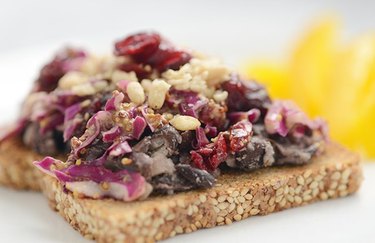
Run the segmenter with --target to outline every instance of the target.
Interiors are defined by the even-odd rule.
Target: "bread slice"
[[[187,233],[203,228],[207,228],[227,224],[257,215],[262,215],[323,200],[346,196],[358,190],[362,180],[362,171],[359,156],[350,152],[336,144],[330,144],[322,155],[313,159],[310,164],[302,166],[287,166],[263,169],[249,173],[239,172],[232,172],[220,176],[215,187],[207,190],[199,190],[167,196],[152,197],[147,200],[127,203],[110,199],[98,200],[78,198],[71,193],[66,193],[58,182],[51,177],[45,176],[43,182],[43,191],[47,196],[52,206],[77,230],[86,237],[94,239],[100,242],[152,242],[172,237],[178,234]]]
[[[35,167],[32,163],[33,161],[42,159],[43,156],[34,152],[23,144],[22,140],[18,137],[14,137],[0,143],[0,184],[11,187],[17,189],[25,189],[40,190],[40,180],[43,176],[42,172],[35,168]]]
[[[11,187],[15,189],[33,190],[40,191],[41,178],[45,175],[41,172],[32,164],[34,161],[43,159],[45,156],[37,153],[32,150],[23,144],[21,138],[17,137],[13,137],[6,140],[0,144],[0,185]],[[59,156],[57,157],[61,158],[64,156]]]

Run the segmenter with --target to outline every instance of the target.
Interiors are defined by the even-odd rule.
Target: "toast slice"
[[[23,144],[22,139],[18,137],[14,137],[8,139],[0,144],[0,184],[11,187],[17,189],[23,189],[40,190],[40,180],[43,176],[42,172],[39,171],[32,163],[36,160],[42,159],[44,156],[36,153]]]
[[[71,193],[66,193],[58,182],[54,178],[45,176],[42,185],[42,189],[50,201],[51,205],[77,230],[86,237],[94,239],[100,242],[152,242],[172,237],[178,234],[187,233],[203,228],[207,228],[227,224],[257,215],[264,215],[290,208],[308,204],[318,201],[347,196],[358,190],[362,181],[362,171],[359,156],[336,144],[328,144],[324,153],[312,159],[311,163],[301,166],[286,166],[261,169],[250,173],[240,172],[232,172],[221,175],[218,179],[216,186],[207,190],[199,190],[167,196],[151,197],[145,200],[125,203],[111,199],[98,200],[78,198]]]
[[[42,177],[44,176],[42,172],[36,168],[33,164],[34,161],[43,159],[45,156],[37,153],[32,150],[23,144],[22,139],[16,136],[3,141],[0,145],[0,185],[11,187],[15,189],[32,190],[40,191],[40,185]]]

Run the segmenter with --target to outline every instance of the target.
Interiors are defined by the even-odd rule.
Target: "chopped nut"
[[[171,85],[167,83],[164,80],[156,79],[152,82],[151,89],[150,91],[149,89],[148,99],[148,103],[151,108],[155,109],[159,109],[163,106],[165,99],[166,94],[168,91]]]
[[[201,125],[200,121],[194,117],[181,115],[176,115],[174,118],[169,121],[171,125],[177,129],[178,130],[183,131],[194,130]]]
[[[217,102],[222,102],[226,100],[228,96],[228,92],[227,91],[223,91],[219,90],[220,91],[216,91],[213,96],[213,99]]]
[[[71,90],[74,86],[82,84],[87,82],[89,77],[85,74],[81,72],[73,71],[71,71],[67,73],[61,78],[60,79],[58,84],[59,88],[66,90]]]
[[[126,91],[131,101],[136,104],[139,105],[143,104],[145,100],[145,95],[142,85],[137,82],[132,82],[128,84]]]
[[[152,85],[152,81],[148,79],[143,79],[141,82],[141,84],[145,92],[149,92],[151,89]]]
[[[111,81],[116,84],[117,83],[122,80],[126,80],[132,82],[138,82],[138,79],[135,73],[136,72],[126,72],[119,70],[115,70],[112,74]]]

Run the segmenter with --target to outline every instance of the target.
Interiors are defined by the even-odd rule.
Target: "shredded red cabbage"
[[[56,169],[59,167],[64,167],[63,162],[54,159],[50,157],[46,157],[42,161],[38,162],[39,161],[34,162],[35,166],[45,173],[57,178],[67,189],[84,195],[90,197],[98,198],[107,197],[112,197],[119,200],[128,201],[132,201],[137,199],[143,195],[146,191],[146,183],[144,177],[139,174],[139,173],[126,170],[122,170],[117,172],[113,172],[101,166],[85,165],[86,164],[69,166],[69,167],[61,169]]]
[[[313,131],[314,130],[318,130],[322,131],[324,137],[326,132],[325,123],[318,119],[314,120],[310,120],[304,112],[296,105],[290,101],[274,101],[271,105],[265,117],[265,127],[268,133],[273,134],[278,134],[283,137],[285,137],[289,134],[296,137],[300,137],[304,136],[307,130]]]
[[[140,116],[136,116],[134,119],[133,124],[133,131],[132,135],[136,140],[140,139],[140,138],[144,132],[145,128],[146,128],[147,124],[144,118]]]
[[[123,101],[125,96],[124,93],[118,91],[114,91],[113,95],[107,102],[105,106],[105,111],[111,111],[118,110],[119,106]]]

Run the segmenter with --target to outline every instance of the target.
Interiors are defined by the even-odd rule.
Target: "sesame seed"
[[[293,196],[294,196],[295,192],[295,189],[292,187],[290,187],[289,190],[289,194]]]
[[[178,206],[182,208],[186,207],[185,206],[185,202],[182,200],[178,200],[177,203]]]
[[[195,224],[191,224],[190,227],[192,230],[192,231],[196,231],[197,230],[197,226],[196,228]]]
[[[195,223],[196,227],[198,228],[202,228],[202,224],[198,221],[196,222]]]
[[[192,231],[192,229],[190,228],[186,228],[185,231],[185,233],[191,233]]]
[[[313,181],[309,186],[310,189],[314,189],[318,187],[319,183],[317,181]]]
[[[284,194],[288,194],[289,192],[289,188],[290,187],[286,186],[284,188]]]
[[[349,194],[348,191],[340,191],[339,195],[341,196],[339,197],[344,197],[348,195]]]
[[[279,202],[280,207],[284,207],[285,206],[287,201],[286,200],[284,197],[280,202],[280,204]]]
[[[301,192],[302,188],[302,186],[300,185],[298,186],[297,186],[295,190],[295,194],[299,194]]]
[[[155,237],[156,240],[161,240],[163,236],[163,232],[159,232]],[[181,233],[182,233],[182,232],[181,231]]]
[[[331,175],[331,179],[334,180],[339,180],[341,176],[340,172],[337,171],[335,172]]]
[[[228,212],[232,212],[235,208],[235,204],[233,203],[231,203],[228,208]]]
[[[238,214],[234,216],[234,220],[236,221],[240,221],[242,218],[242,216]]]
[[[166,218],[167,222],[168,221],[175,219],[175,215],[173,214],[169,214]]]
[[[319,188],[320,190],[324,190],[324,183],[325,182],[321,181],[319,183]]]
[[[229,205],[227,202],[223,202],[219,204],[218,203],[218,208],[222,210],[226,209]]]
[[[319,194],[319,188],[314,188],[312,191],[312,196],[315,197]]]
[[[211,204],[216,205],[218,205],[218,201],[216,199],[212,198],[211,200]]]
[[[304,195],[303,197],[303,201],[310,201],[312,198],[312,196],[310,195]]]
[[[254,208],[250,210],[250,215],[254,215],[253,216],[258,214],[260,211],[258,208]]]
[[[284,188],[279,188],[278,190],[277,188],[276,195],[277,196],[279,196],[283,194],[284,192]]]
[[[218,214],[218,216],[220,216],[224,217],[228,215],[228,211],[224,209],[225,210],[221,210]]]
[[[342,178],[343,180],[347,180],[350,176],[351,172],[351,170],[352,169],[348,168],[344,170],[342,174]]]
[[[226,224],[232,224],[232,220],[228,218],[226,218],[225,221]]]
[[[227,196],[226,195],[223,195],[219,196],[217,200],[219,201],[217,202],[221,202],[220,203],[225,201]]]
[[[275,200],[276,203],[278,203],[283,199],[283,195],[279,195],[281,196],[277,196]]]
[[[246,201],[244,197],[242,196],[241,196],[237,197],[237,198],[240,203],[244,203]]]
[[[245,196],[249,191],[249,189],[247,188],[243,189],[242,189],[240,194],[242,195],[240,196]]]
[[[270,199],[268,203],[270,206],[274,205],[275,203],[275,197],[274,197],[270,198]]]
[[[190,205],[187,210],[187,213],[190,217],[193,213],[193,209],[191,205]]]
[[[244,208],[243,210],[242,206],[238,206],[236,211],[237,211],[238,214],[242,215],[244,212]]]
[[[294,202],[294,197],[291,195],[287,195],[287,200],[292,203]]]
[[[297,178],[297,182],[298,184],[303,186],[305,182],[304,178],[302,176],[298,176]]]
[[[261,201],[262,200],[258,199],[254,201],[253,204],[253,205],[257,206],[260,205]]]
[[[338,182],[336,181],[334,181],[330,184],[329,188],[332,189],[336,189],[338,185]]]
[[[216,222],[220,223],[223,222],[224,222],[224,218],[220,216],[218,218],[217,216]]]
[[[302,203],[302,198],[299,196],[295,196],[294,199],[294,201],[298,204]]]
[[[337,163],[336,165],[336,169],[339,170],[343,169],[342,168],[342,164],[341,163]]]
[[[303,176],[306,180],[312,173],[312,170],[308,170],[304,172]]]
[[[312,193],[312,190],[310,189],[305,191],[304,191],[302,195],[304,196],[308,195]]]
[[[327,192],[330,197],[333,197],[335,195],[335,191],[333,190],[328,190]]]
[[[231,197],[227,197],[226,199],[229,203],[233,203],[234,199]]]
[[[253,198],[252,194],[247,194],[243,197],[245,197],[245,199],[250,200]]]
[[[322,192],[320,195],[320,199],[323,200],[327,200],[328,198],[328,194],[326,192]]]
[[[175,231],[180,234],[184,232],[183,231],[182,227],[178,225],[178,226],[175,227]]]
[[[343,191],[347,189],[347,186],[343,184],[342,183],[339,187],[338,185],[338,190],[341,191]]]
[[[206,202],[207,199],[205,195],[201,194],[199,197],[199,199],[202,203]]]
[[[231,197],[233,197],[234,198],[239,196],[241,194],[237,191],[233,191],[235,192],[231,193]]]

